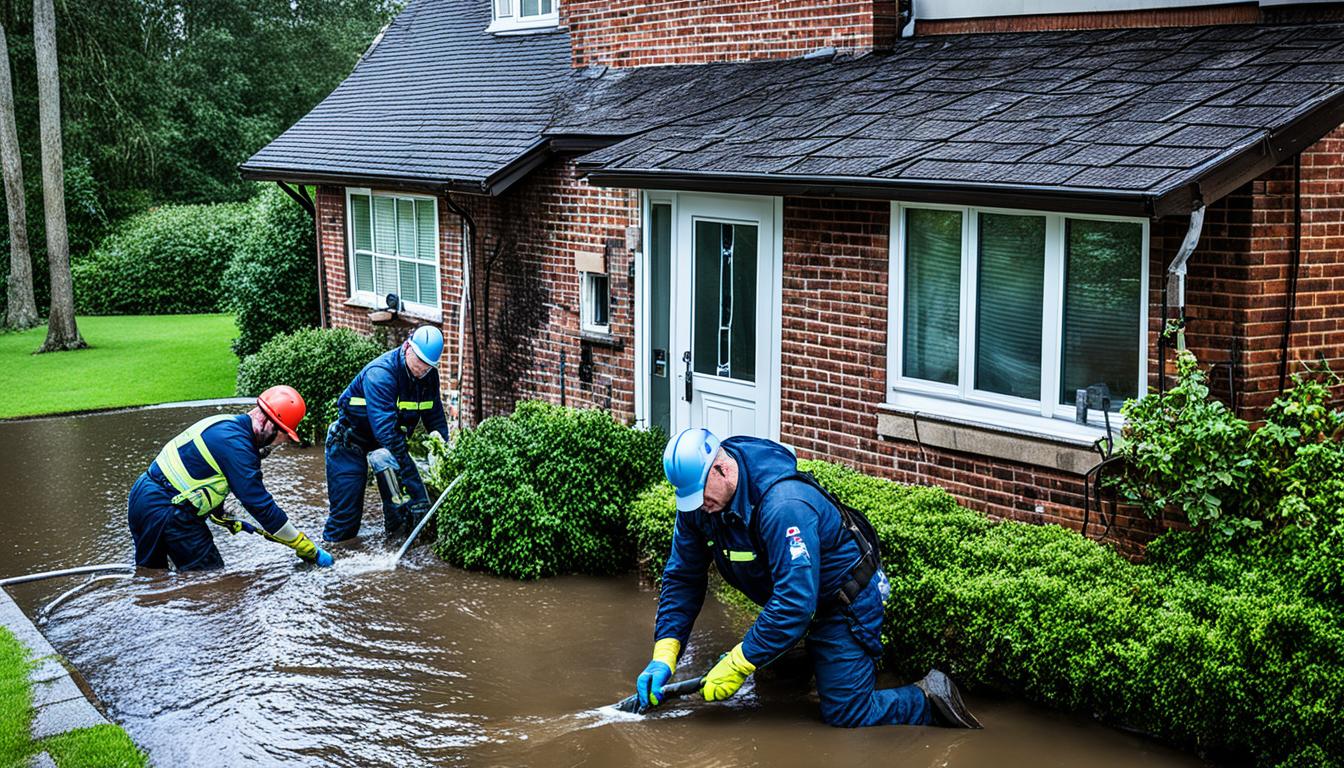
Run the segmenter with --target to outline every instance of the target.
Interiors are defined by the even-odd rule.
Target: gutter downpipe
[[[1301,266],[1301,235],[1302,219],[1301,196],[1301,152],[1294,159],[1294,238],[1292,250],[1286,311],[1282,336],[1278,391],[1280,396],[1284,393],[1287,381],[1289,348],[1296,309],[1298,286],[1298,278]]]
[[[445,192],[444,199],[447,207],[459,218],[461,229],[463,262],[462,267],[462,291],[459,303],[458,332],[457,384],[459,392],[459,401],[457,411],[457,428],[462,429],[464,404],[460,399],[464,396],[465,356],[465,330],[468,308],[468,304],[471,300],[471,281],[470,262],[476,235],[476,225],[473,218]],[[477,412],[476,423],[480,422],[480,386],[478,380],[476,387],[478,391],[473,399]],[[479,365],[474,366],[479,377]],[[474,323],[475,316],[473,311],[471,317]],[[473,333],[473,345],[476,338]]]
[[[1167,280],[1164,286],[1163,314],[1165,319],[1172,304],[1172,295],[1176,296],[1176,315],[1177,331],[1176,348],[1178,352],[1185,350],[1185,293],[1188,262],[1200,238],[1205,214],[1205,206],[1202,202],[1191,212],[1188,229],[1176,256],[1167,270]],[[1166,347],[1164,343],[1160,352],[1160,378],[1165,383]],[[1165,324],[1159,341],[1165,339],[1166,329]]]

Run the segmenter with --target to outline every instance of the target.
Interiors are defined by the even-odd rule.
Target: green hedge
[[[630,568],[634,550],[627,529],[626,510],[634,495],[661,475],[661,452],[665,439],[660,432],[642,432],[618,423],[606,411],[568,409],[539,402],[522,402],[510,416],[489,418],[476,428],[457,433],[453,450],[436,464],[429,483],[441,488],[460,475],[464,476],[439,511],[436,553],[454,565],[527,580],[562,573],[614,574]]]
[[[314,224],[310,215],[278,188],[265,189],[253,201],[252,224],[223,277],[228,290],[225,306],[236,318],[240,334],[232,346],[240,358],[257,352],[263,344],[278,334],[316,325],[319,318]]]
[[[226,296],[223,274],[253,225],[253,211],[247,204],[230,203],[210,205],[180,205],[159,207],[129,218],[86,255],[77,258],[71,266],[77,312],[94,315],[215,313],[223,310]]]
[[[294,387],[305,399],[308,411],[299,429],[300,436],[311,442],[321,443],[324,431],[333,411],[332,403],[366,364],[385,351],[382,344],[348,329],[317,329],[313,328],[279,335],[264,344],[258,352],[243,359],[238,368],[237,395],[254,396],[272,386],[284,384]]]
[[[1303,595],[1291,581],[1276,577],[1273,559],[1203,552],[1201,539],[1184,533],[1155,542],[1150,563],[1133,565],[1106,548],[1060,527],[995,521],[960,507],[942,490],[898,485],[825,462],[799,462],[840,498],[869,515],[883,543],[886,569],[893,588],[884,627],[891,667],[913,678],[932,666],[944,667],[967,686],[1000,689],[1052,707],[1091,714],[1109,723],[1136,728],[1195,751],[1266,765],[1344,766],[1344,625],[1337,606]],[[628,515],[642,564],[659,573],[666,558],[674,514],[669,488],[656,486],[640,496]]]

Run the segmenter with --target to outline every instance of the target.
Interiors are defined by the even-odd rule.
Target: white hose
[[[411,547],[416,538],[455,486],[462,478],[464,474],[459,474],[442,493],[410,534],[393,560],[393,568]]]
[[[62,604],[80,592],[93,585],[100,582],[135,578],[133,573],[119,573],[115,574],[94,575],[84,582],[66,591],[46,605],[38,614],[39,621],[44,621],[48,619],[53,611]]]
[[[114,571],[133,574],[135,569],[134,565],[120,564],[103,564],[77,567],[53,571],[42,572],[0,579],[0,587],[25,583],[60,577],[92,573],[110,572]]]

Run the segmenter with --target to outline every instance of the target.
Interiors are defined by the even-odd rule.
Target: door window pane
[[[906,377],[947,384],[956,384],[958,380],[962,215],[960,211],[905,209],[905,291],[902,374]]]
[[[696,220],[694,232],[693,350],[695,372],[750,382],[754,382],[758,226]]]
[[[1046,222],[1044,217],[982,214],[978,218],[977,323],[975,388],[979,390],[1040,401],[1041,347]]]
[[[1075,402],[1074,390],[1105,382],[1111,393],[1111,410],[1118,411],[1125,399],[1138,396],[1140,341],[1139,321],[1142,296],[1142,224],[1134,222],[1066,220],[1065,287],[1060,403],[1071,405]]]

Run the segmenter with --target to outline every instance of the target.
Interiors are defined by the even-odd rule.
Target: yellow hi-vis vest
[[[211,426],[236,417],[227,415],[217,415],[200,420],[185,430],[162,448],[155,461],[173,488],[180,492],[172,500],[173,505],[187,500],[201,516],[207,515],[221,505],[230,491],[228,483],[218,464],[207,448],[202,437],[204,431]],[[205,462],[214,470],[214,474],[204,478],[192,478],[185,467],[179,449],[193,442]]]

